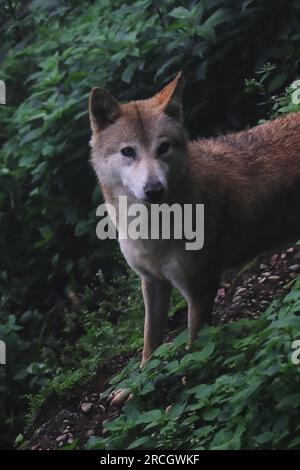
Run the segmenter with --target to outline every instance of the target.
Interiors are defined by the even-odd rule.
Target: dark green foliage
[[[206,327],[201,331],[192,351],[186,352],[187,331],[182,333],[171,344],[164,344],[155,352],[154,356],[140,373],[138,364],[131,364],[112,380],[113,388],[130,388],[135,396],[125,407],[121,416],[104,425],[109,432],[104,438],[92,437],[87,444],[88,449],[208,449],[212,450],[267,449],[298,448],[300,441],[299,411],[300,407],[299,387],[300,383],[299,366],[292,363],[292,344],[299,336],[300,283],[299,279],[283,301],[272,304],[263,316],[255,320],[243,320],[220,327]]]

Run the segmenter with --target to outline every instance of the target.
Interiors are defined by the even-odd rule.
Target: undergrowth
[[[105,394],[116,388],[129,388],[135,396],[124,407],[123,412],[119,417],[105,424],[105,437],[94,436],[89,439],[86,449],[277,449],[300,448],[300,426],[299,422],[300,400],[300,368],[292,362],[293,342],[299,338],[300,317],[300,280],[298,279],[283,300],[274,302],[265,313],[255,320],[243,320],[216,327],[207,327],[202,330],[191,351],[186,351],[187,331],[180,333],[172,344],[164,344],[158,349],[142,371],[134,359],[125,369],[111,380],[111,387]]]

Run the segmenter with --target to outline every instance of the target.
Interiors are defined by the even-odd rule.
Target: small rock
[[[233,303],[236,303],[240,301],[241,300],[241,296],[235,296],[233,299]]]
[[[289,268],[290,271],[298,271],[300,269],[300,265],[298,264],[293,264],[295,265],[291,265]]]
[[[218,289],[217,297],[221,298],[225,298],[226,294],[225,293],[225,289],[223,288],[219,288],[221,289]]]
[[[68,436],[66,435],[68,434],[61,434],[63,435],[59,435],[56,439],[57,442],[62,442],[66,440]]]
[[[273,275],[269,277],[269,280],[275,282],[280,280],[280,277],[276,275]]]
[[[241,287],[237,289],[235,293],[236,296],[237,294],[237,296],[247,291],[247,288],[243,287]]]
[[[260,269],[262,270],[267,268],[268,266],[265,264],[260,264]]]
[[[286,252],[286,253],[290,254],[294,253],[295,250],[294,247],[291,247],[287,249]]]
[[[110,406],[121,407],[122,407],[125,402],[131,393],[129,389],[119,389],[114,393],[112,394],[112,398],[110,402]],[[110,396],[109,395],[108,400],[110,400]]]
[[[262,276],[265,277],[270,277],[271,276],[271,272],[267,271],[267,272],[262,273]]]
[[[278,254],[274,254],[270,259],[271,264],[274,265],[278,259]]]
[[[106,410],[104,406],[101,404],[99,404],[98,407],[100,411],[104,414]]]
[[[91,411],[93,405],[91,404],[93,403],[82,403],[81,408],[81,410],[85,413],[87,413]]]
[[[281,259],[286,259],[287,256],[286,253],[282,253],[281,255]]]
[[[125,401],[126,404],[130,402],[134,397],[134,395],[132,392]]]
[[[88,438],[94,435],[95,433],[93,429],[91,429],[86,432],[86,437]]]

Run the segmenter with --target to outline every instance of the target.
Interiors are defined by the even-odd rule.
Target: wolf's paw
[[[110,394],[108,398],[108,400],[110,407],[112,407],[121,408],[122,406],[133,398],[133,393],[128,389],[118,389]]]

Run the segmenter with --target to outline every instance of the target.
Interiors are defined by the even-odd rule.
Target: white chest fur
[[[169,281],[172,285],[180,290],[183,295],[186,295],[188,291],[188,284],[192,274],[196,267],[190,252],[186,252],[183,243],[172,240],[144,240],[140,239],[136,240],[125,239],[119,240],[121,249],[130,267],[142,276],[152,276],[156,278]]]

